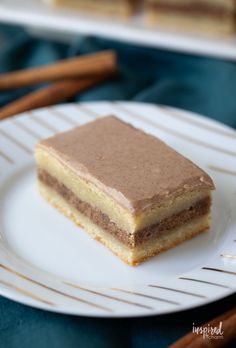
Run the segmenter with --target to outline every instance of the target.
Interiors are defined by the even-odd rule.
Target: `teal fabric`
[[[76,97],[77,101],[99,100],[103,99],[110,100],[131,100],[164,104],[170,105],[197,112],[225,123],[236,128],[236,100],[235,96],[236,84],[236,64],[233,62],[200,57],[134,46],[91,37],[79,37],[69,45],[33,39],[19,28],[2,26],[0,30],[0,72],[9,71],[53,62],[59,59],[109,48],[115,48],[118,52],[120,69],[121,73],[119,78]],[[31,88],[27,88],[8,93],[0,93],[0,105],[3,105],[28,92]]]
[[[118,52],[119,58],[120,76],[116,80],[108,82],[78,96],[73,99],[78,101],[101,100],[131,100],[171,105],[200,113],[225,123],[236,128],[236,64],[232,62],[175,53],[153,49],[143,48],[91,37],[79,37],[69,44],[62,44],[32,38],[19,28],[0,25],[0,73],[53,62],[59,59],[96,51],[107,48],[115,48]],[[28,307],[0,297],[0,348],[78,348],[108,348],[112,347],[151,348],[164,348],[187,332],[192,330],[193,321],[197,326],[236,304],[236,296],[234,295],[216,303],[186,312],[157,317],[130,319],[100,319],[77,317],[55,314]],[[0,93],[0,107],[38,87],[35,87]],[[234,342],[230,347],[236,347]]]

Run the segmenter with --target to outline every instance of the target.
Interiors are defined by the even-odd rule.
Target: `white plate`
[[[148,104],[136,103],[118,103],[101,102],[99,103],[71,104],[41,109],[15,117],[0,123],[0,283],[0,293],[9,298],[36,307],[53,311],[80,315],[112,317],[144,316],[174,312],[202,305],[226,296],[234,292],[236,288],[236,165],[236,131],[200,116],[175,109]],[[85,123],[105,114],[114,114],[138,127],[159,137],[209,172],[215,180],[216,188],[213,199],[213,224],[211,230],[136,267],[129,267],[112,254],[107,248],[90,238],[84,231],[73,224],[44,201],[38,194],[35,183],[35,170],[33,150],[39,139],[45,138],[57,132],[66,130],[76,125]]]
[[[144,20],[141,15],[138,15],[126,23],[104,17],[99,17],[83,14],[77,12],[56,10],[46,6],[42,0],[2,0],[0,3],[0,21],[8,23],[21,24],[35,28],[39,28],[38,35],[43,30],[58,33],[58,38],[68,38],[67,34],[74,35],[81,34],[93,35],[116,39],[131,43],[177,51],[223,58],[232,60],[236,60],[236,41],[235,37],[229,38],[209,38],[201,36],[162,30],[149,28],[145,25]]]

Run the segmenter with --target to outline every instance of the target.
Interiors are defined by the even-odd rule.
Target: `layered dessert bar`
[[[188,31],[196,33],[211,35],[227,36],[232,34],[235,32],[236,16],[236,1],[234,0],[188,0],[145,0],[146,5],[145,6],[148,22],[152,25],[159,25],[157,26],[173,29],[179,29],[183,31]]]
[[[204,171],[160,140],[112,116],[107,116],[42,141],[36,147],[36,157],[39,189],[43,197],[66,216],[82,227],[94,238],[104,244],[123,260],[131,265],[135,265],[157,254],[193,237],[209,228],[210,224],[211,192],[214,188],[212,180]]]
[[[128,17],[132,15],[136,7],[138,0],[119,0],[115,1],[105,0],[43,0],[48,4],[53,6],[65,8],[67,9],[83,11],[108,15],[120,17]]]

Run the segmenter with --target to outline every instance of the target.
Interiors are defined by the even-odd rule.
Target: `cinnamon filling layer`
[[[75,208],[81,213],[90,219],[91,221],[110,233],[124,244],[132,248],[137,246],[148,240],[153,239],[161,234],[165,233],[186,223],[192,219],[205,215],[209,212],[211,204],[211,198],[207,197],[197,202],[193,205],[177,214],[171,216],[160,221],[156,224],[140,230],[133,234],[130,234],[117,227],[117,225],[109,219],[109,217],[97,208],[92,206],[86,202],[82,201],[69,189],[62,183],[59,182],[56,178],[52,176],[44,170],[38,168],[38,179],[43,183],[52,189],[65,199],[65,201]]]
[[[211,3],[201,2],[197,1],[189,3],[178,3],[180,4],[169,3],[166,1],[160,1],[156,2],[150,2],[150,3],[149,7],[154,10],[156,11],[160,11],[164,13],[168,13],[170,12],[178,14],[201,16],[207,16],[205,15],[219,19],[224,19],[232,16],[235,14],[233,10],[222,5],[216,5]]]

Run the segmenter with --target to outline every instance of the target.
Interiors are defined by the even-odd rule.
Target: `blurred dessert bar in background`
[[[235,31],[236,7],[236,0],[155,0],[145,0],[145,10],[148,23],[152,25],[156,25],[160,27],[171,29],[179,29],[183,31],[187,31],[210,35],[214,35],[225,36],[233,34]]]
[[[74,10],[79,10],[97,13],[115,16],[120,17],[130,17],[133,13],[139,0],[118,0],[114,1],[108,0],[43,0],[50,5],[62,7]]]

